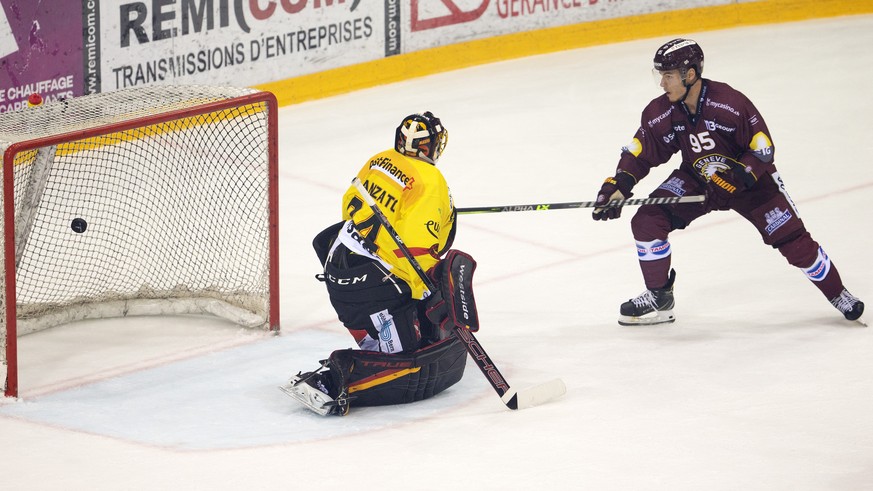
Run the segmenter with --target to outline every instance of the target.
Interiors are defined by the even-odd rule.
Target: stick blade
[[[501,398],[508,408],[515,410],[520,409],[524,409],[540,405],[563,396],[566,392],[566,387],[564,382],[560,379],[555,379],[548,382],[532,387],[513,392],[509,392]]]

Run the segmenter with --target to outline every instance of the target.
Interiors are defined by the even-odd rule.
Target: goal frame
[[[258,91],[221,100],[204,103],[190,108],[177,109],[96,126],[87,129],[72,131],[11,143],[3,155],[3,202],[5,283],[6,359],[7,370],[4,396],[18,398],[19,387],[18,374],[18,327],[16,295],[15,226],[14,173],[14,162],[16,154],[67,142],[96,137],[185,118],[195,117],[236,107],[254,104],[264,104],[267,109],[268,209],[268,228],[269,270],[268,289],[269,302],[267,330],[279,332],[279,302],[278,159],[278,103],[275,95],[267,91]]]

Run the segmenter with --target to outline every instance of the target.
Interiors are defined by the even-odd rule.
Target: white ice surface
[[[0,490],[274,489],[421,490],[471,489],[666,490],[873,490],[873,331],[844,321],[797,269],[789,266],[738,215],[717,212],[672,235],[677,301],[675,325],[628,329],[616,325],[618,304],[643,290],[629,229],[630,210],[618,221],[596,223],[582,210],[460,216],[456,246],[477,258],[476,291],[482,328],[477,337],[513,386],[521,388],[561,376],[569,388],[564,399],[524,411],[508,411],[473,364],[462,382],[434,399],[402,407],[354,409],[346,418],[322,418],[298,407],[276,387],[298,370],[311,369],[332,350],[351,346],[351,339],[335,319],[322,286],[312,278],[319,266],[309,243],[317,231],[338,219],[340,196],[365,158],[391,145],[394,128],[404,114],[424,109],[435,111],[451,133],[441,166],[459,207],[591,200],[638,125],[641,108],[659,93],[649,74],[652,54],[666,37],[520,59],[437,75],[281,109],[281,336],[253,333],[209,319],[135,319],[83,322],[20,338],[21,400],[0,404]],[[873,297],[870,256],[873,197],[868,121],[873,103],[873,15],[691,34],[706,50],[706,76],[729,83],[750,97],[766,119],[777,147],[777,166],[809,229],[833,259],[850,291],[870,302]],[[643,197],[676,165],[658,168],[635,191]]]

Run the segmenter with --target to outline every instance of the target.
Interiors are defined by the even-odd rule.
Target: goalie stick
[[[453,331],[454,335],[463,342],[468,352],[506,406],[511,410],[523,409],[544,403],[562,396],[566,393],[566,387],[562,379],[555,379],[530,388],[520,390],[512,389],[508,383],[470,330],[465,328],[455,327]],[[379,208],[373,198],[357,176],[352,182],[379,221],[395,242],[403,255],[407,259],[430,292],[436,291],[436,287],[412,255],[399,235]]]
[[[457,208],[457,214],[469,214],[526,211],[544,211],[558,209],[587,208],[599,207],[593,201],[579,202],[545,203],[532,204],[476,207]],[[671,197],[659,197],[641,198],[618,200],[612,200],[602,207],[639,206],[637,205],[661,204],[697,203],[705,201],[706,195],[693,195],[695,196]]]

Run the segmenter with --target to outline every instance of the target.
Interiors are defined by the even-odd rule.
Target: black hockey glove
[[[430,295],[425,301],[425,314],[428,320],[439,329],[438,339],[444,339],[451,335],[451,330],[454,326],[450,324],[448,312],[448,306],[443,297],[441,291],[437,290]]]
[[[624,172],[620,172],[614,177],[607,178],[598,193],[595,203],[596,207],[592,213],[593,220],[607,220],[619,218],[621,214],[621,206],[606,206],[611,200],[621,200],[629,198],[633,195],[631,191],[635,183],[635,179],[631,175]]]
[[[716,172],[711,176],[709,184],[714,193],[724,198],[729,198],[754,186],[757,181],[757,177],[751,171],[751,169],[735,161],[728,161],[728,168]]]

